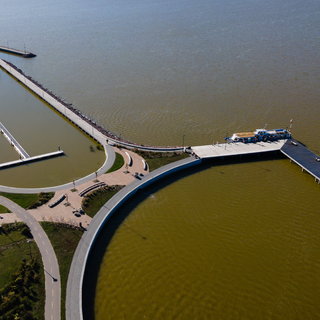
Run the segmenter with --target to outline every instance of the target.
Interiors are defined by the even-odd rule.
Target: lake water
[[[320,98],[319,45],[320,3],[315,0],[254,1],[164,0],[102,0],[12,1],[4,0],[0,18],[0,40],[21,49],[24,45],[39,56],[31,60],[0,54],[36,79],[106,127],[128,139],[146,144],[181,145],[183,134],[187,145],[207,144],[221,140],[229,133],[261,127],[285,127],[294,119],[293,135],[319,154],[319,106]],[[296,166],[285,160],[214,167],[178,181],[153,195],[135,209],[119,228],[107,249],[99,277],[95,310],[97,319],[193,319],[239,319],[292,319],[296,318],[313,319],[318,318],[319,280],[317,270],[319,266],[319,187]],[[102,152],[90,152],[90,141],[28,92],[2,71],[0,75],[1,120],[31,154],[54,151],[59,145],[68,153],[66,157],[0,172],[0,184],[27,185],[49,185],[65,182],[93,171],[104,161]],[[0,141],[0,161],[16,158],[5,141]],[[147,240],[141,240],[133,230],[146,235]]]

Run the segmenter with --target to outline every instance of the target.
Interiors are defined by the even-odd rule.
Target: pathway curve
[[[45,273],[45,289],[46,293],[45,306],[45,320],[60,320],[61,310],[60,302],[61,300],[61,291],[59,267],[55,252],[47,235],[37,220],[24,209],[7,198],[0,196],[0,204],[6,207],[16,214],[30,229],[35,241],[36,242],[41,254]]]

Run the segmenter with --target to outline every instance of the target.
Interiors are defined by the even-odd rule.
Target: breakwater
[[[31,77],[27,75],[20,69],[10,62],[0,59],[0,66],[11,75],[32,91],[38,96],[45,101],[63,116],[65,117],[74,124],[94,139],[103,145],[107,143],[113,145],[121,146],[133,149],[138,149],[147,151],[168,152],[183,151],[183,146],[148,146],[127,141],[116,134],[104,128],[95,121],[73,106],[72,104],[68,103],[35,80]]]
[[[3,46],[0,46],[0,51],[7,53],[13,54],[21,56],[25,58],[32,58],[37,56],[33,53],[16,49]]]

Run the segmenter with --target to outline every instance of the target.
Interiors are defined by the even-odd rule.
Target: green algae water
[[[24,1],[5,1],[1,8],[0,37],[2,44],[27,49],[37,54],[35,59],[24,59],[0,53],[0,57],[12,62],[41,83],[111,130],[131,140],[147,144],[180,145],[184,138],[186,145],[198,145],[221,141],[228,134],[262,127],[275,128],[288,126],[290,118],[294,119],[293,135],[319,154],[319,95],[320,75],[318,65],[320,48],[318,39],[320,8],[318,0],[250,1],[231,0],[223,1],[160,0],[122,1],[109,0],[79,1],[72,0]],[[318,270],[319,264],[319,188],[313,179],[287,160],[270,161],[214,167],[184,178],[156,193],[131,212],[114,236],[108,247],[99,274],[95,309],[96,319],[317,319],[319,312],[316,302],[320,299]],[[90,153],[90,141],[4,73],[0,72],[1,120],[31,155],[56,150],[59,145],[66,151],[67,157],[45,161],[28,166],[0,172],[0,183],[24,186],[52,185],[76,178],[96,169],[103,162],[103,153]],[[13,160],[16,156],[5,141],[0,141],[1,161]]]

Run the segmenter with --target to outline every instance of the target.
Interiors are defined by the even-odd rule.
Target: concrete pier
[[[261,154],[271,152],[278,152],[283,154],[302,168],[302,170],[307,172],[314,177],[320,183],[320,156],[317,155],[309,150],[301,143],[293,139],[288,139],[286,140],[281,140],[269,142],[247,143],[237,142],[239,143],[228,143],[212,145],[196,146],[191,148],[191,150],[199,159],[210,159],[246,155]]]
[[[30,156],[8,130],[7,130],[5,126],[0,122],[0,131],[9,142],[19,154],[21,159],[31,158],[30,157]]]
[[[280,151],[280,150],[286,142],[286,140],[279,140],[277,141],[269,142],[247,143],[237,142],[239,143],[228,143],[211,145],[197,146],[191,148],[192,152],[197,156],[202,159],[214,158],[218,158],[232,156],[255,154],[270,152]]]
[[[319,156],[312,152],[308,149],[301,143],[297,141],[292,139],[287,141],[281,149],[281,152],[291,160],[301,167],[305,171],[314,177],[316,181],[320,182],[320,156]]]
[[[0,51],[7,53],[13,54],[21,56],[25,58],[29,58],[36,57],[36,55],[30,52],[24,51],[17,49],[7,47],[3,46],[0,46]]]

